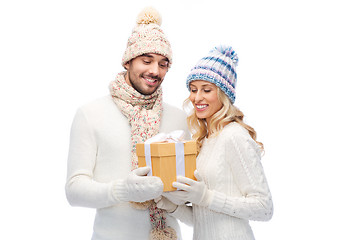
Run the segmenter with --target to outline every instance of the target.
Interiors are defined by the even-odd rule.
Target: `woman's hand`
[[[155,199],[154,200],[156,204],[157,208],[159,208],[165,210],[170,213],[174,212],[177,208],[179,206],[175,204],[169,200],[165,197],[163,196],[161,196]]]
[[[184,191],[171,191],[169,192],[163,192],[162,195],[163,196],[167,198],[168,200],[177,205],[183,205],[187,202],[184,198]]]
[[[173,182],[173,187],[177,188],[182,191],[178,191],[178,196],[179,200],[181,200],[185,202],[190,202],[197,205],[207,207],[211,202],[213,196],[213,192],[207,188],[206,184],[205,183],[196,169],[194,172],[195,177],[199,181],[195,181],[191,179],[186,177],[180,176],[177,177],[177,182]]]

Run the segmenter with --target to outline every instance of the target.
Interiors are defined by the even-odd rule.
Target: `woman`
[[[191,102],[194,108],[193,112],[188,118],[188,124],[199,147],[199,153],[197,159],[197,169],[194,174],[198,181],[179,176],[173,186],[183,191],[164,193],[164,197],[158,200],[157,206],[166,210],[183,222],[194,225],[194,239],[255,239],[248,220],[258,220],[265,221],[271,219],[273,211],[272,198],[263,170],[260,160],[264,145],[256,140],[256,133],[254,129],[243,122],[243,113],[233,105],[235,98],[235,87],[237,78],[235,68],[238,61],[237,55],[231,47],[220,46],[209,52],[209,56],[203,57],[191,71],[187,79],[187,86],[190,91],[190,97],[186,100]],[[192,207],[184,205],[176,205],[185,202],[192,202]]]

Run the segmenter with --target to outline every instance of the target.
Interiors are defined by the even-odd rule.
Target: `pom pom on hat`
[[[157,10],[151,7],[146,7],[138,14],[136,22],[138,24],[149,24],[153,23],[159,25],[160,27],[162,23],[162,19],[161,16]]]
[[[218,51],[219,53],[224,55],[230,58],[234,63],[236,67],[238,64],[238,58],[237,54],[233,49],[231,46],[221,45],[220,45],[216,47],[210,52]]]
[[[219,45],[210,51],[207,56],[203,57],[191,70],[187,78],[186,84],[188,89],[190,90],[190,82],[197,80],[201,80],[210,82],[214,84],[222,90],[229,98],[232,103],[234,103],[236,95],[235,90],[237,79],[236,67],[238,63],[238,57],[236,53],[231,46]]]
[[[167,38],[164,33],[160,27],[162,20],[161,16],[157,10],[151,7],[147,7],[140,12],[137,17],[136,21],[136,25],[133,30],[128,40],[126,49],[122,59],[122,64],[123,66],[131,60],[139,56],[144,54],[151,53],[159,54],[165,57],[169,60],[169,68],[172,63],[172,53],[171,46]]]

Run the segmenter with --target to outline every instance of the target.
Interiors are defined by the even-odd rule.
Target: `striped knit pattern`
[[[211,50],[208,55],[202,58],[191,71],[187,78],[186,84],[190,91],[190,82],[197,80],[203,80],[211,82],[217,86],[228,96],[232,103],[236,102],[235,101],[236,95],[235,91],[237,79],[236,67],[238,62],[238,57],[235,51],[230,46],[226,46],[220,45]]]

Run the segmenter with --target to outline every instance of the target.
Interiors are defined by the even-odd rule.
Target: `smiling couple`
[[[96,212],[92,240],[138,239],[181,239],[181,234],[177,219],[194,227],[194,239],[255,239],[248,220],[270,220],[273,211],[270,191],[260,161],[263,145],[256,140],[256,133],[254,129],[243,122],[243,113],[234,106],[235,96],[237,55],[230,46],[217,46],[200,60],[187,77],[186,84],[190,92],[187,101],[193,105],[193,112],[188,116],[182,111],[163,102],[161,85],[172,63],[172,54],[170,44],[160,27],[161,18],[157,11],[151,8],[146,8],[138,16],[137,23],[130,37],[121,63],[126,71],[119,73],[114,81],[110,83],[110,95],[94,101],[79,108],[74,118],[71,130],[66,187],[66,194],[70,205],[95,208]],[[146,167],[138,168],[135,146],[160,132],[169,132],[180,129],[186,131],[189,140],[189,128],[199,147],[199,153],[197,159],[196,181],[180,176],[172,185],[181,191],[162,193],[163,184],[159,177],[146,176],[150,169]],[[184,204],[190,202],[191,206]]]

